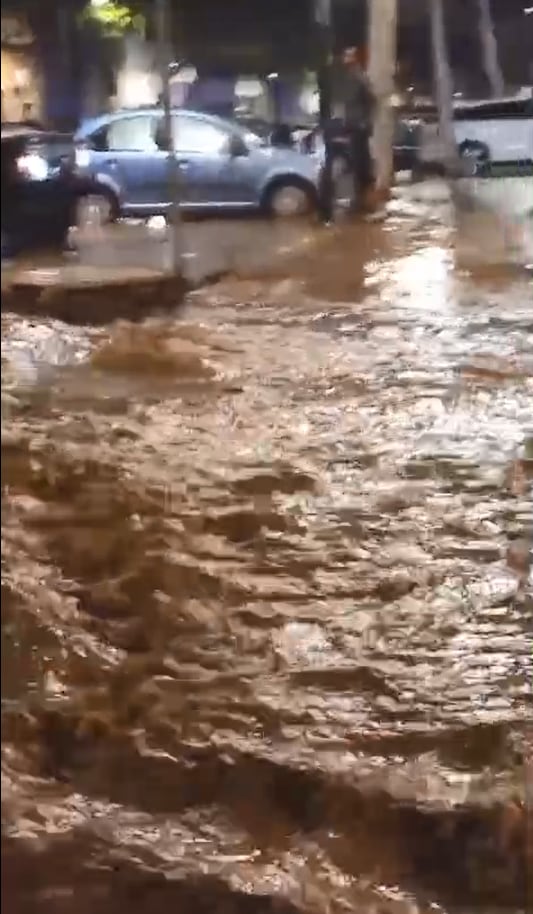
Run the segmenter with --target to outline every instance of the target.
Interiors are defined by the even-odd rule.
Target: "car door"
[[[165,164],[165,153],[159,149],[156,143],[156,134],[157,116],[152,112],[137,112],[114,119],[108,124],[103,150],[97,153],[96,168],[99,174],[105,174],[117,189],[123,208],[132,212],[155,211],[165,202],[161,198],[164,184]]]
[[[213,119],[192,115],[183,112],[173,116],[174,146],[180,167],[182,183],[182,198],[184,203],[191,208],[210,208],[239,206],[253,203],[253,177],[247,154],[236,156],[231,151],[231,128]],[[243,143],[242,152],[247,153],[246,147]]]

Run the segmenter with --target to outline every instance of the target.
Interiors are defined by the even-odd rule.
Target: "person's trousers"
[[[355,201],[361,200],[365,193],[372,187],[374,179],[373,165],[370,147],[370,131],[365,128],[351,128],[349,133],[351,165],[354,183],[354,187]]]

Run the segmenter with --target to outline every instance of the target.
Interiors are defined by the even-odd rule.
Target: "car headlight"
[[[29,153],[18,158],[17,163],[17,169],[23,176],[31,180],[38,181],[46,180],[49,174],[49,166],[47,161],[40,155],[33,153]]]
[[[85,169],[89,167],[90,161],[90,150],[86,148],[76,148],[75,153],[75,163],[77,168],[81,169]]]

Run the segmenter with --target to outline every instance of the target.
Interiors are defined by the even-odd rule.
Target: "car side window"
[[[208,121],[184,116],[174,116],[173,121],[173,137],[175,149],[179,153],[188,153],[219,154],[229,148],[229,133]]]
[[[147,115],[140,115],[121,118],[110,123],[107,132],[107,149],[111,151],[133,151],[148,152],[157,150],[155,139],[155,118]]]

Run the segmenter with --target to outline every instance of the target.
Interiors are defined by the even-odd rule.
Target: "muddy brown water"
[[[425,205],[396,209],[389,221],[336,234],[292,265],[291,275],[231,282],[194,296],[177,318],[91,330],[3,315],[2,566],[2,808],[3,898],[11,914],[183,912],[187,914],[399,914],[519,912],[527,908],[527,792],[530,752],[532,613],[529,561],[532,510],[527,440],[533,420],[533,305],[527,276],[504,270],[460,271],[446,212]]]

